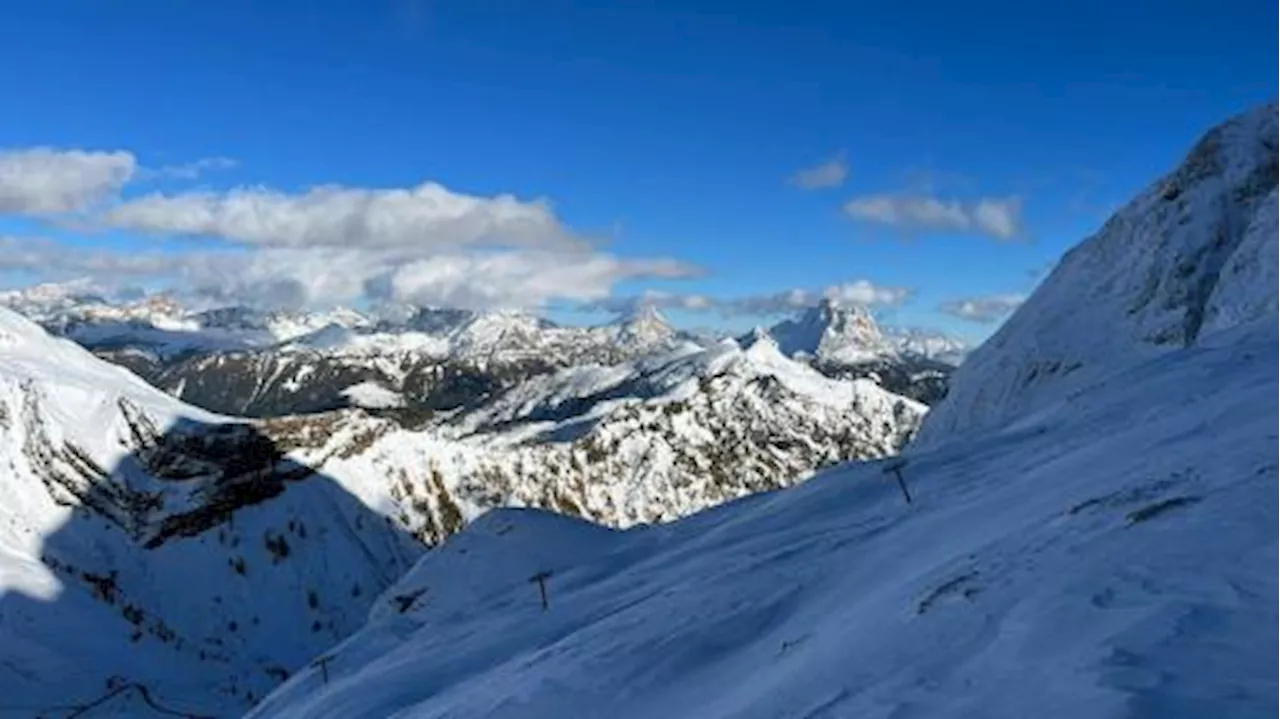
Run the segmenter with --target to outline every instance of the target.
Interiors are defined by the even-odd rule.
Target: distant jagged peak
[[[652,303],[642,303],[620,316],[615,325],[618,330],[619,339],[626,342],[645,344],[658,344],[672,339],[677,333],[675,329],[657,308]]]
[[[963,339],[942,331],[920,327],[882,326],[883,333],[887,341],[893,344],[900,354],[936,361],[955,366],[960,364],[971,349],[971,345]]]
[[[887,341],[878,324],[868,309],[860,304],[843,302],[833,297],[824,297],[815,305],[800,312],[798,316],[775,324],[769,331],[782,353],[788,356],[805,355],[818,361],[836,364],[854,364],[897,354],[895,348]]]

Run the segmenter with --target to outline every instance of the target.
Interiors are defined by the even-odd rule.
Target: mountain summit
[[[660,347],[673,341],[677,337],[677,332],[657,308],[651,305],[639,305],[631,312],[621,317],[617,323],[618,339],[621,344],[629,346]]]
[[[770,328],[770,333],[778,343],[780,351],[789,356],[804,354],[821,363],[850,364],[873,360],[894,353],[894,348],[886,340],[878,325],[866,308],[856,305],[845,305],[832,298],[824,298],[815,306],[804,311],[799,317],[782,321]]]
[[[930,447],[953,435],[988,429],[1050,402],[1069,401],[1071,394],[1128,362],[1200,343],[1216,333],[1277,312],[1277,106],[1272,103],[1232,119],[1206,133],[1176,170],[1161,178],[1116,213],[1101,230],[1067,253],[1033,296],[956,372],[948,399],[930,413],[915,447]]]

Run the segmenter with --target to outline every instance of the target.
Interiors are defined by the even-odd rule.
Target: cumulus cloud
[[[474,308],[539,306],[551,298],[575,301],[596,301],[609,296],[617,282],[641,277],[664,278],[688,277],[696,272],[692,267],[670,260],[622,259],[610,255],[581,253],[569,255],[553,253],[502,252],[498,253],[442,255],[421,260],[396,268],[387,279],[393,299],[414,304]]]
[[[788,183],[803,189],[809,190],[838,187],[848,178],[849,168],[845,154],[841,151],[828,160],[817,165],[799,170],[788,178]]]
[[[701,312],[713,310],[718,307],[718,300],[703,294],[687,293],[675,293],[656,290],[647,290],[641,294],[632,296],[612,296],[581,304],[583,309],[603,311],[618,314],[628,314],[645,307],[663,310],[675,309]]]
[[[1022,294],[1011,293],[967,298],[961,298],[942,303],[939,309],[943,312],[959,318],[975,322],[987,324],[997,321],[1017,309],[1025,300],[1026,296]]]
[[[95,153],[38,149],[0,153],[0,214],[75,214],[76,227],[120,230],[148,237],[151,249],[136,252],[35,238],[7,238],[0,242],[0,269],[25,270],[47,280],[84,276],[105,284],[133,280],[172,285],[183,292],[235,303],[288,306],[319,305],[370,300],[477,308],[536,308],[555,300],[596,301],[611,295],[618,282],[644,278],[683,278],[699,273],[696,267],[669,258],[623,257],[608,252],[564,224],[546,200],[463,194],[431,182],[403,188],[367,188],[326,185],[291,193],[265,187],[128,194],[125,184],[158,176],[191,180],[204,172],[233,166],[231,159],[213,158],[151,170],[141,169],[130,153]],[[205,238],[197,244],[183,240]]]
[[[677,309],[700,312],[713,312],[727,316],[764,316],[784,314],[814,306],[824,299],[840,304],[880,308],[900,306],[914,295],[914,290],[906,287],[878,285],[867,280],[862,279],[817,290],[805,289],[794,289],[773,293],[721,298],[698,294],[686,294],[659,292],[650,292],[630,297],[614,297],[585,305],[589,309],[601,309],[622,314],[641,306],[650,306],[660,309]]]
[[[980,234],[1000,240],[1011,240],[1021,235],[1021,199],[1015,196],[1001,198],[989,197],[970,203],[924,195],[877,194],[854,198],[844,205],[844,212],[854,219],[897,227],[906,230],[968,232]]]
[[[545,200],[522,201],[511,195],[484,197],[456,193],[436,183],[426,183],[410,188],[374,189],[322,186],[299,193],[285,193],[262,187],[241,188],[225,192],[154,193],[125,202],[106,212],[101,219],[107,226],[153,234],[215,237],[246,244],[287,247],[416,247],[420,248],[499,247],[581,248],[585,243],[564,227]]]
[[[120,151],[101,152],[38,147],[25,149],[0,150],[0,212],[27,215],[40,215],[79,212],[116,195],[137,172],[137,160],[131,153]]]
[[[144,169],[145,174],[150,174],[155,176],[187,180],[194,180],[209,172],[227,170],[237,167],[239,163],[235,159],[224,157],[209,157],[186,163],[165,166],[152,170]]]
[[[120,277],[124,276],[135,277],[168,273],[191,261],[155,253],[121,253],[88,247],[73,247],[47,238],[31,237],[0,236],[0,270],[38,272],[60,278]]]
[[[678,279],[695,275],[699,269],[669,259],[627,259],[601,253],[569,253],[510,251],[420,255],[401,249],[368,250],[361,248],[243,248],[233,251],[139,251],[124,253],[102,248],[74,247],[44,238],[0,237],[0,269],[34,272],[49,279],[85,278],[102,287],[117,287],[142,281],[167,282],[179,294],[234,304],[294,308],[368,300],[476,309],[541,307],[551,300],[594,301],[608,297],[618,282],[640,278]]]
[[[872,306],[899,306],[912,296],[913,290],[909,288],[897,286],[883,286],[874,284],[866,280],[858,280],[850,283],[829,287],[823,292],[823,296],[836,302]]]

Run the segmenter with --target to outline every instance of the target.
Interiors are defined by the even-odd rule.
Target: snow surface
[[[1209,333],[1276,312],[1277,109],[1274,103],[1241,115],[1208,132],[1179,167],[1117,212],[1100,231],[1069,252],[1040,287],[990,339],[970,355],[954,376],[948,398],[931,412],[914,446],[925,448],[994,428],[1043,404],[1061,399],[1111,368],[1112,364],[1137,354],[1150,356],[1194,343]]]
[[[536,512],[494,511],[426,557],[376,604],[366,629],[329,651],[328,684],[314,668],[297,674],[253,711],[250,717],[613,717],[1122,717],[1276,716],[1276,540],[1276,322],[1274,316],[1154,358],[1138,358],[1074,397],[978,441],[917,454],[902,469],[914,501],[908,505],[881,463],[846,466],[792,489],[752,497],[669,525],[616,532]],[[544,613],[531,577],[547,571],[550,608]]]
[[[405,404],[403,397],[398,393],[372,381],[366,381],[347,388],[341,393],[356,406],[371,408],[384,408],[401,407]]]
[[[161,704],[204,715],[235,716],[326,646],[360,627],[371,600],[406,569],[422,548],[369,507],[388,491],[384,477],[348,477],[345,484],[316,474],[300,475],[286,462],[241,475],[266,440],[252,426],[202,412],[156,390],[126,370],[104,362],[68,340],[52,338],[34,323],[0,308],[0,717],[63,716],[105,694],[114,681],[140,682]],[[152,544],[170,519],[218,505],[221,485],[269,481],[275,472],[294,472],[288,486],[267,503],[241,506],[205,532]],[[126,692],[85,715],[92,717],[153,717],[138,694]],[[191,451],[214,439],[224,442],[223,456],[197,456]],[[289,547],[284,558],[263,541],[286,537]]]

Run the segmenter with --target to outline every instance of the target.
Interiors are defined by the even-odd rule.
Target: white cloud
[[[840,152],[830,159],[817,165],[799,170],[788,178],[789,184],[808,190],[838,187],[848,178],[849,168],[844,152]]]
[[[116,195],[137,171],[137,163],[133,154],[122,151],[102,152],[38,147],[25,149],[0,150],[0,212],[33,215],[79,212]]]
[[[795,289],[769,294],[762,294],[725,298],[718,298],[700,294],[684,294],[653,291],[630,297],[615,297],[587,304],[586,309],[601,309],[614,312],[625,312],[639,306],[652,306],[662,309],[714,312],[728,316],[763,316],[785,314],[814,306],[825,298],[841,304],[880,308],[900,306],[914,296],[914,290],[906,287],[878,285],[863,279],[839,285],[832,285],[820,290]]]
[[[542,306],[554,300],[593,301],[610,296],[618,282],[641,278],[684,278],[699,272],[691,265],[666,258],[624,258],[605,252],[567,227],[544,199],[522,200],[511,195],[481,196],[462,194],[430,182],[407,188],[370,189],[328,185],[291,193],[263,187],[148,194],[121,198],[122,187],[139,173],[191,179],[206,171],[230,166],[230,160],[215,158],[154,170],[140,170],[131,154],[36,149],[0,154],[0,213],[77,213],[76,224],[152,235],[151,248],[141,252],[69,245],[45,239],[9,238],[0,241],[0,269],[24,270],[46,280],[87,277],[106,286],[128,281],[173,285],[176,289],[229,302],[291,306],[348,303],[364,299],[477,308]],[[192,237],[209,238],[199,246],[181,240]]]
[[[165,236],[204,236],[222,239],[249,251],[250,259],[240,276],[225,278],[229,294],[243,295],[264,294],[290,303],[352,300],[363,296],[400,302],[463,307],[537,307],[555,299],[589,301],[608,296],[617,282],[642,277],[686,277],[696,272],[690,265],[667,259],[623,259],[601,252],[562,223],[545,200],[523,201],[511,195],[484,197],[457,193],[432,182],[409,188],[372,189],[325,186],[290,194],[266,188],[242,188],[224,192],[155,193],[120,204],[102,215],[104,225]]]
[[[943,312],[959,318],[975,322],[987,324],[997,321],[1015,310],[1027,299],[1023,294],[1011,293],[967,298],[961,298],[943,303],[939,308]]]
[[[823,292],[823,296],[839,303],[845,303],[869,306],[899,306],[912,296],[913,292],[910,288],[902,287],[876,285],[866,280],[858,280],[851,283],[829,287]]]
[[[552,300],[591,301],[609,297],[618,281],[641,278],[684,278],[698,273],[692,266],[666,259],[625,259],[606,254],[515,251],[419,255],[403,250],[323,247],[307,248],[242,248],[232,251],[147,251],[126,253],[91,247],[74,247],[43,238],[0,237],[0,270],[32,271],[49,280],[86,279],[101,287],[118,287],[142,281],[167,282],[175,291],[230,303],[285,307],[321,306],[368,299],[392,302],[472,308],[538,308]]]
[[[411,188],[373,189],[321,186],[294,195],[260,187],[242,188],[226,192],[196,192],[168,195],[152,194],[123,203],[104,214],[101,221],[112,227],[157,234],[217,237],[238,243],[283,247],[389,247],[454,248],[466,246],[505,247],[577,248],[586,244],[565,228],[545,200],[522,201],[510,195],[483,197],[456,193],[434,182]]]
[[[162,252],[158,251],[124,252],[93,246],[75,246],[38,237],[0,237],[0,271],[24,271],[60,281],[71,280],[92,281],[99,287],[112,288],[143,279],[159,278],[213,281],[238,275],[248,265],[249,257],[243,253],[211,252]]]
[[[824,298],[840,304],[859,305],[870,307],[892,307],[901,305],[913,296],[914,290],[906,287],[878,285],[867,280],[861,279],[848,283],[829,286],[819,291],[796,289],[768,295],[759,295],[737,298],[724,303],[728,314],[757,315],[782,314],[813,306]]]
[[[208,157],[191,162],[174,165],[168,165],[152,170],[144,169],[144,173],[169,178],[191,180],[197,179],[207,172],[233,169],[239,164],[235,159],[224,157]]]
[[[1021,234],[1021,200],[1015,196],[1001,199],[983,198],[971,210],[975,228],[987,235],[1004,240],[1011,239]]]
[[[1013,239],[1021,235],[1021,201],[1019,197],[982,198],[975,203],[963,203],[957,200],[944,200],[928,195],[877,194],[855,198],[845,203],[844,210],[851,218],[912,230],[972,232],[1003,240]]]
[[[676,278],[691,276],[693,269],[683,264],[667,260],[628,260],[602,254],[571,254],[516,252],[489,254],[449,255],[420,260],[395,269],[389,278],[390,295],[398,301],[416,304],[471,308],[540,306],[552,298],[576,301],[597,301],[609,296],[618,281],[643,277]]]
[[[647,307],[663,310],[678,309],[698,312],[714,310],[719,306],[717,299],[701,294],[687,293],[674,293],[657,290],[647,290],[639,295],[633,296],[612,296],[583,304],[583,309],[604,311],[619,314],[628,314],[640,308]]]

